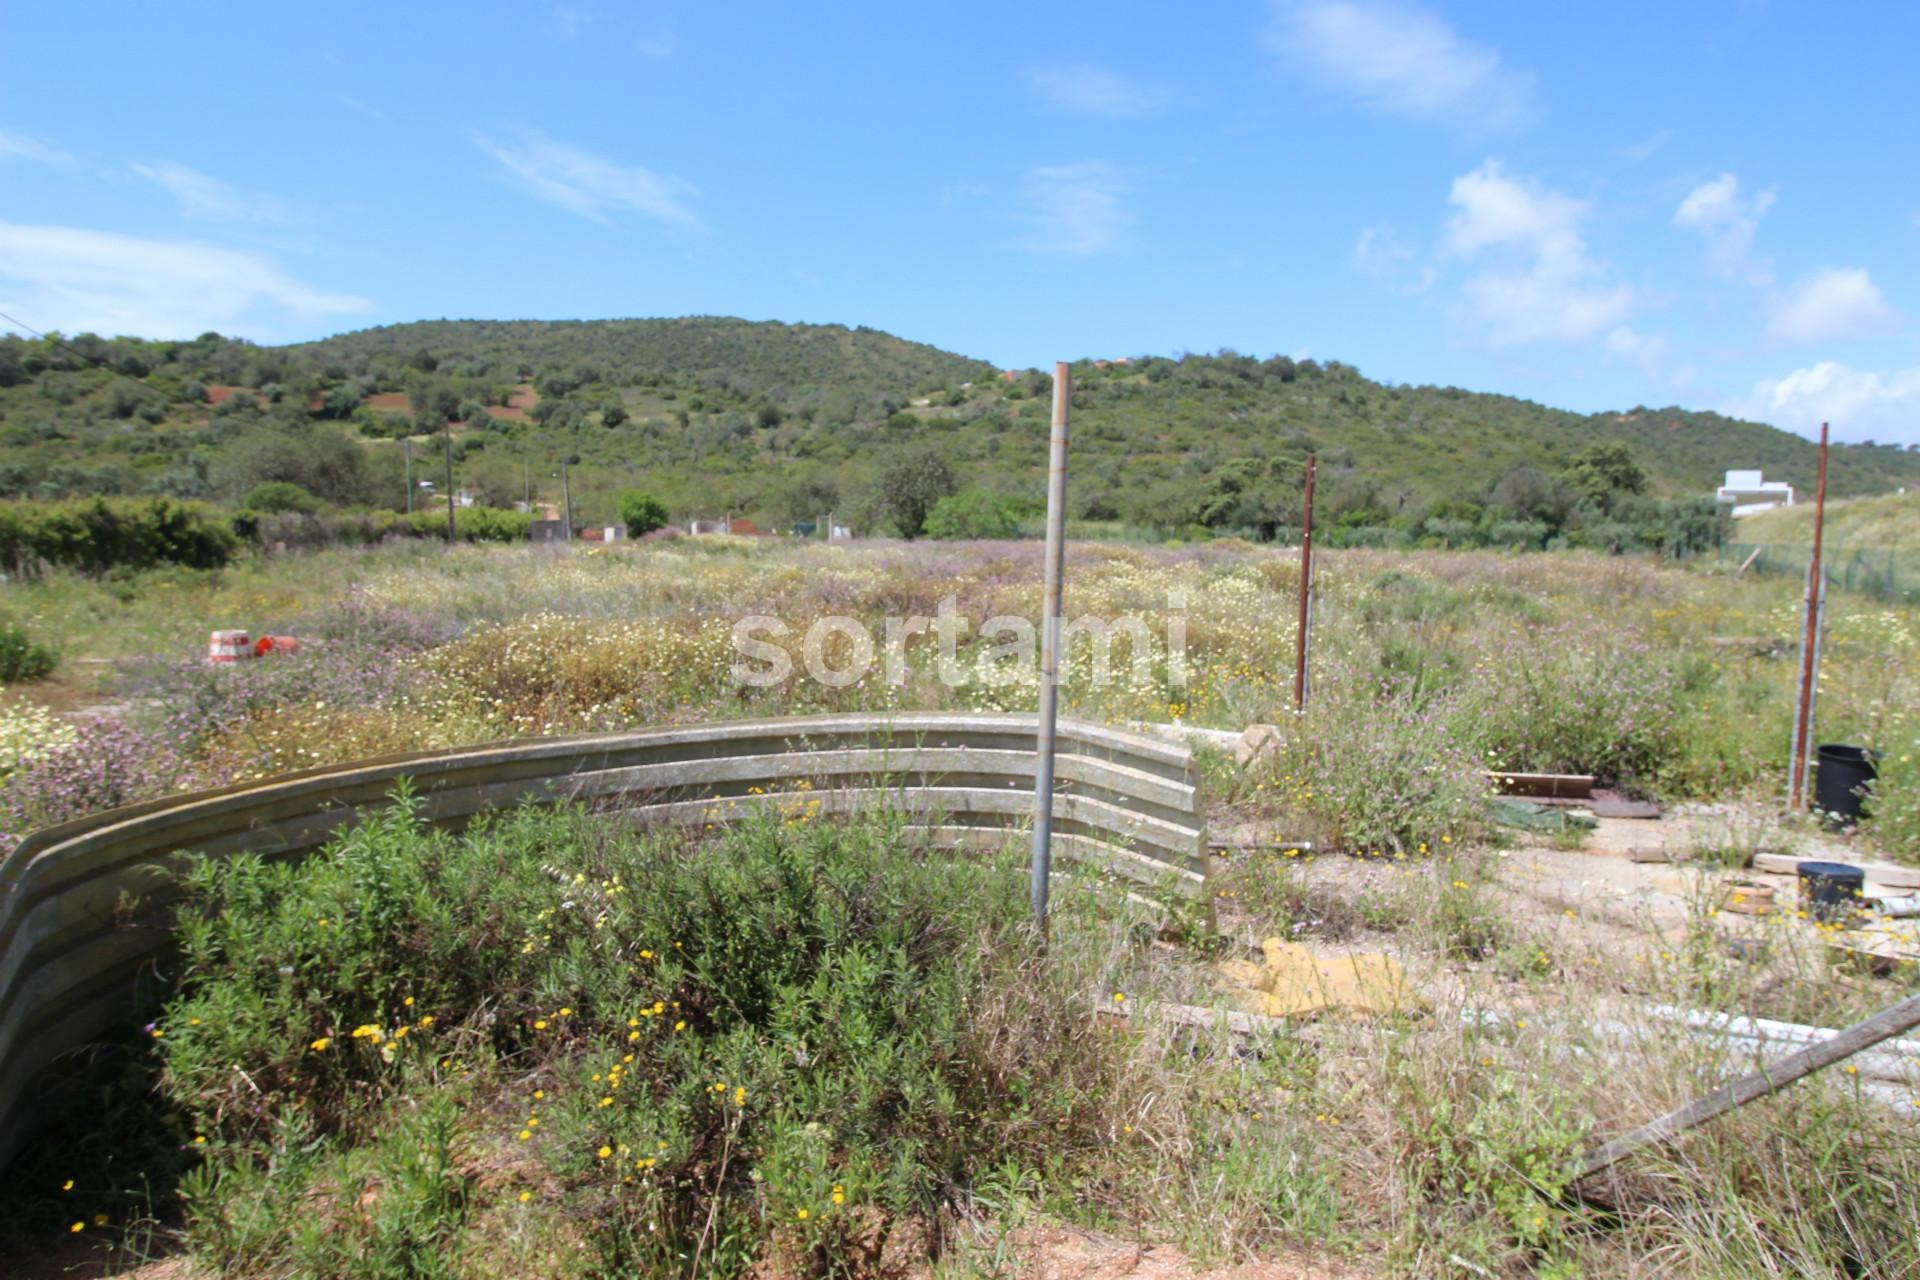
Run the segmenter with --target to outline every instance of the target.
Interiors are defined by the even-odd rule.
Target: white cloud
[[[72,156],[42,139],[25,133],[0,129],[0,159],[15,158],[51,164],[73,164]]]
[[[1436,120],[1476,130],[1507,129],[1525,124],[1536,115],[1532,74],[1503,66],[1499,51],[1462,38],[1443,20],[1426,12],[1393,4],[1345,0],[1308,0],[1282,5],[1269,43],[1320,85],[1351,96],[1376,112],[1421,120]]]
[[[1016,244],[1026,251],[1087,256],[1121,248],[1131,216],[1122,201],[1129,188],[1115,168],[1097,160],[1065,165],[1028,169],[1021,183],[1021,201],[1029,230]]]
[[[610,223],[613,211],[635,212],[665,222],[696,226],[699,220],[687,203],[699,190],[682,178],[616,162],[579,147],[530,131],[514,145],[497,143],[481,134],[474,141],[505,168],[513,181],[533,196],[595,221]]]
[[[1085,63],[1070,66],[1033,68],[1028,73],[1029,83],[1040,96],[1058,108],[1079,114],[1110,118],[1125,118],[1145,116],[1157,111],[1162,104],[1162,95],[1115,73]]]
[[[678,46],[676,37],[670,29],[661,26],[650,36],[642,37],[636,41],[635,49],[641,56],[656,60],[668,58],[676,51]]]
[[[1363,228],[1353,249],[1353,265],[1357,271],[1405,293],[1417,293],[1432,285],[1437,273],[1431,265],[1415,266],[1419,253],[1394,227],[1381,225]]]
[[[173,195],[187,216],[220,220],[281,223],[289,219],[287,203],[276,196],[247,192],[181,164],[167,163],[151,165],[135,163],[130,166],[137,175],[161,186]]]
[[[1717,274],[1734,282],[1765,286],[1773,281],[1772,260],[1752,258],[1752,249],[1760,220],[1776,200],[1777,188],[1771,188],[1743,197],[1736,175],[1723,172],[1718,178],[1695,187],[1681,202],[1672,220],[1675,226],[1696,231],[1706,240],[1708,265]]]
[[[1864,267],[1823,268],[1807,275],[1770,300],[1767,337],[1775,343],[1804,343],[1863,336],[1883,331],[1899,322],[1899,313],[1887,304]]]
[[[1815,435],[1820,422],[1830,422],[1835,439],[1855,441],[1872,439],[1881,443],[1920,444],[1920,368],[1884,372],[1855,369],[1829,360],[1757,383],[1749,394],[1726,405],[1723,410],[1731,415],[1762,421],[1804,435]]]
[[[71,227],[0,223],[0,307],[42,328],[160,337],[189,337],[210,329],[246,332],[259,339],[281,335],[287,321],[310,322],[318,318],[371,311],[368,299],[317,289],[287,275],[269,255],[194,241],[151,239]]]
[[[1634,366],[1645,376],[1652,380],[1672,379],[1669,371],[1670,345],[1664,336],[1644,334],[1623,324],[1608,331],[1604,345],[1609,354]]]
[[[1624,158],[1633,163],[1642,163],[1664,148],[1673,136],[1671,129],[1660,129],[1641,142],[1619,148],[1618,153]]]
[[[1578,227],[1588,208],[1584,202],[1504,175],[1498,161],[1489,159],[1475,170],[1454,180],[1449,199],[1455,210],[1445,232],[1445,255],[1466,260],[1493,260],[1464,281],[1457,318],[1497,347],[1543,341],[1583,341],[1623,323],[1635,301],[1629,285],[1609,283],[1610,267],[1589,257]]]

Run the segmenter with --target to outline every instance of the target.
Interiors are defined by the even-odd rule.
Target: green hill
[[[737,511],[774,524],[832,509],[870,523],[885,506],[888,467],[906,456],[937,451],[957,484],[1000,495],[1014,511],[1033,509],[1043,490],[1050,377],[1028,370],[1014,373],[871,329],[707,318],[552,322],[433,321],[376,328],[306,344],[267,348],[210,334],[191,341],[0,338],[0,493],[16,496],[155,493],[241,504],[268,482],[293,483],[334,506],[404,506],[407,450],[420,478],[443,476],[443,439],[453,439],[456,481],[491,503],[560,495],[556,471],[565,459],[580,520],[611,520],[614,493],[636,485],[659,493],[677,518]],[[1348,365],[1222,354],[1075,364],[1073,505],[1076,517],[1171,529],[1195,526],[1269,534],[1296,519],[1300,468],[1307,452],[1319,454],[1326,521],[1355,528],[1392,520],[1407,528],[1509,516],[1522,524],[1571,499],[1555,479],[1579,450],[1598,441],[1626,444],[1656,497],[1709,494],[1727,467],[1755,468],[1806,487],[1813,480],[1814,445],[1774,428],[1676,408],[1583,416],[1504,396],[1372,382]],[[1834,450],[1829,487],[1836,496],[1873,494],[1920,481],[1920,456],[1892,447],[1843,446]]]

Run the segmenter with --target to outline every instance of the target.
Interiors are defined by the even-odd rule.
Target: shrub
[[[17,573],[31,574],[48,565],[73,569],[84,574],[100,574],[112,569],[146,569],[162,564],[180,564],[195,568],[218,568],[230,562],[239,549],[239,540],[225,523],[203,509],[165,499],[136,502],[97,498],[89,501],[48,504],[17,502],[0,503],[0,561]]]
[[[668,512],[663,503],[649,493],[638,490],[626,490],[619,495],[617,508],[621,522],[626,526],[628,538],[638,538],[665,526],[668,521]]]
[[[527,541],[533,517],[530,513],[483,507],[463,507],[455,510],[455,534],[461,541],[506,543]],[[405,528],[415,536],[427,538],[444,538],[446,533],[446,507],[442,504],[413,512],[405,520]]]
[[[1265,788],[1300,826],[1290,832],[1294,838],[1314,838],[1346,851],[1372,855],[1428,855],[1461,839],[1487,792],[1487,780],[1472,742],[1454,729],[1455,703],[1443,694],[1415,700],[1408,680],[1336,681],[1310,704],[1306,722],[1264,760]]]
[[[962,859],[919,850],[886,814],[833,825],[771,812],[712,841],[640,835],[577,811],[523,810],[451,836],[429,827],[402,801],[297,867],[247,856],[193,867],[181,927],[186,980],[160,1021],[164,1090],[208,1141],[209,1168],[187,1184],[189,1232],[202,1259],[226,1269],[328,1235],[295,1227],[307,1214],[349,1210],[339,1230],[364,1233],[346,1150],[381,1151],[395,1125],[414,1134],[409,1090],[449,1091],[497,1061],[514,1080],[499,1142],[515,1185],[562,1184],[607,1273],[676,1274],[683,1259],[705,1255],[715,1274],[734,1274],[772,1243],[806,1262],[794,1274],[823,1274],[885,1215],[935,1217],[953,1194],[1000,1166],[1107,1153],[1122,1087],[1111,1036],[1088,1036],[1090,1013],[1070,1012],[1089,977],[1068,962],[1032,967],[1021,858]],[[263,1168],[291,1168],[283,1238],[263,1240],[256,1228]],[[475,1185],[446,1170],[451,1207],[430,1216],[444,1226]],[[411,1149],[445,1150],[445,1133]]]
[[[57,655],[51,648],[32,641],[21,627],[16,624],[0,624],[0,684],[37,680],[51,673],[57,661]]]
[[[317,497],[297,484],[285,481],[271,481],[257,486],[250,491],[244,500],[244,506],[256,511],[271,513],[317,514],[326,505]]]
[[[1009,539],[1018,536],[1018,519],[1011,503],[1003,498],[975,489],[940,499],[927,515],[923,533],[928,539],[951,540]]]

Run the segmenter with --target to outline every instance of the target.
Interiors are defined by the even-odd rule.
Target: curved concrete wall
[[[125,1034],[150,1005],[154,961],[170,946],[175,855],[189,851],[219,856],[241,851],[292,857],[319,846],[408,777],[429,820],[450,824],[528,800],[612,802],[642,825],[723,822],[757,805],[819,802],[825,812],[843,811],[881,799],[905,809],[936,843],[958,846],[995,842],[1030,815],[1036,762],[1033,717],[942,714],[830,716],[727,723],[573,738],[518,741],[378,758],[122,808],[29,834],[0,864],[0,1167],[18,1150],[35,1108],[35,1085],[80,1062],[88,1045]],[[1207,858],[1194,761],[1182,747],[1114,729],[1063,720],[1059,726],[1055,839],[1058,854],[1194,894],[1204,892]]]

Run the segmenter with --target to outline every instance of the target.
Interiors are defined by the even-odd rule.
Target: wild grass
[[[1038,700],[1034,672],[993,663],[978,627],[991,616],[1038,617],[1038,548],[1031,544],[791,546],[699,539],[577,554],[546,548],[397,546],[253,559],[211,574],[173,568],[113,582],[62,576],[0,586],[0,605],[63,655],[46,700],[106,694],[130,705],[122,718],[160,729],[208,779],[257,776],[379,752],[521,736],[760,715],[899,708],[1030,710]],[[1624,557],[1349,551],[1322,556],[1315,612],[1308,729],[1289,736],[1289,776],[1321,779],[1312,796],[1266,796],[1283,823],[1358,850],[1410,848],[1459,827],[1475,798],[1459,786],[1475,768],[1582,772],[1662,799],[1714,799],[1784,785],[1799,617],[1790,583],[1726,578]],[[1077,544],[1069,565],[1068,615],[1140,621],[1139,635],[1117,638],[1106,662],[1083,635],[1065,657],[1063,711],[1084,719],[1223,727],[1290,720],[1297,564],[1289,554],[1243,543],[1180,548]],[[1883,753],[1867,836],[1891,857],[1919,857],[1920,636],[1910,609],[1839,594],[1831,602],[1818,720],[1820,740],[1858,742]],[[880,640],[870,671],[844,688],[811,679],[802,652],[809,627],[830,615],[849,618]],[[307,652],[217,672],[201,662],[208,620],[311,639]],[[766,689],[739,685],[731,627],[748,613],[780,620],[792,672]],[[884,642],[889,617],[962,617],[954,671],[944,671],[933,635],[916,636],[890,668]],[[1169,649],[1176,619],[1185,632],[1185,680]]]

